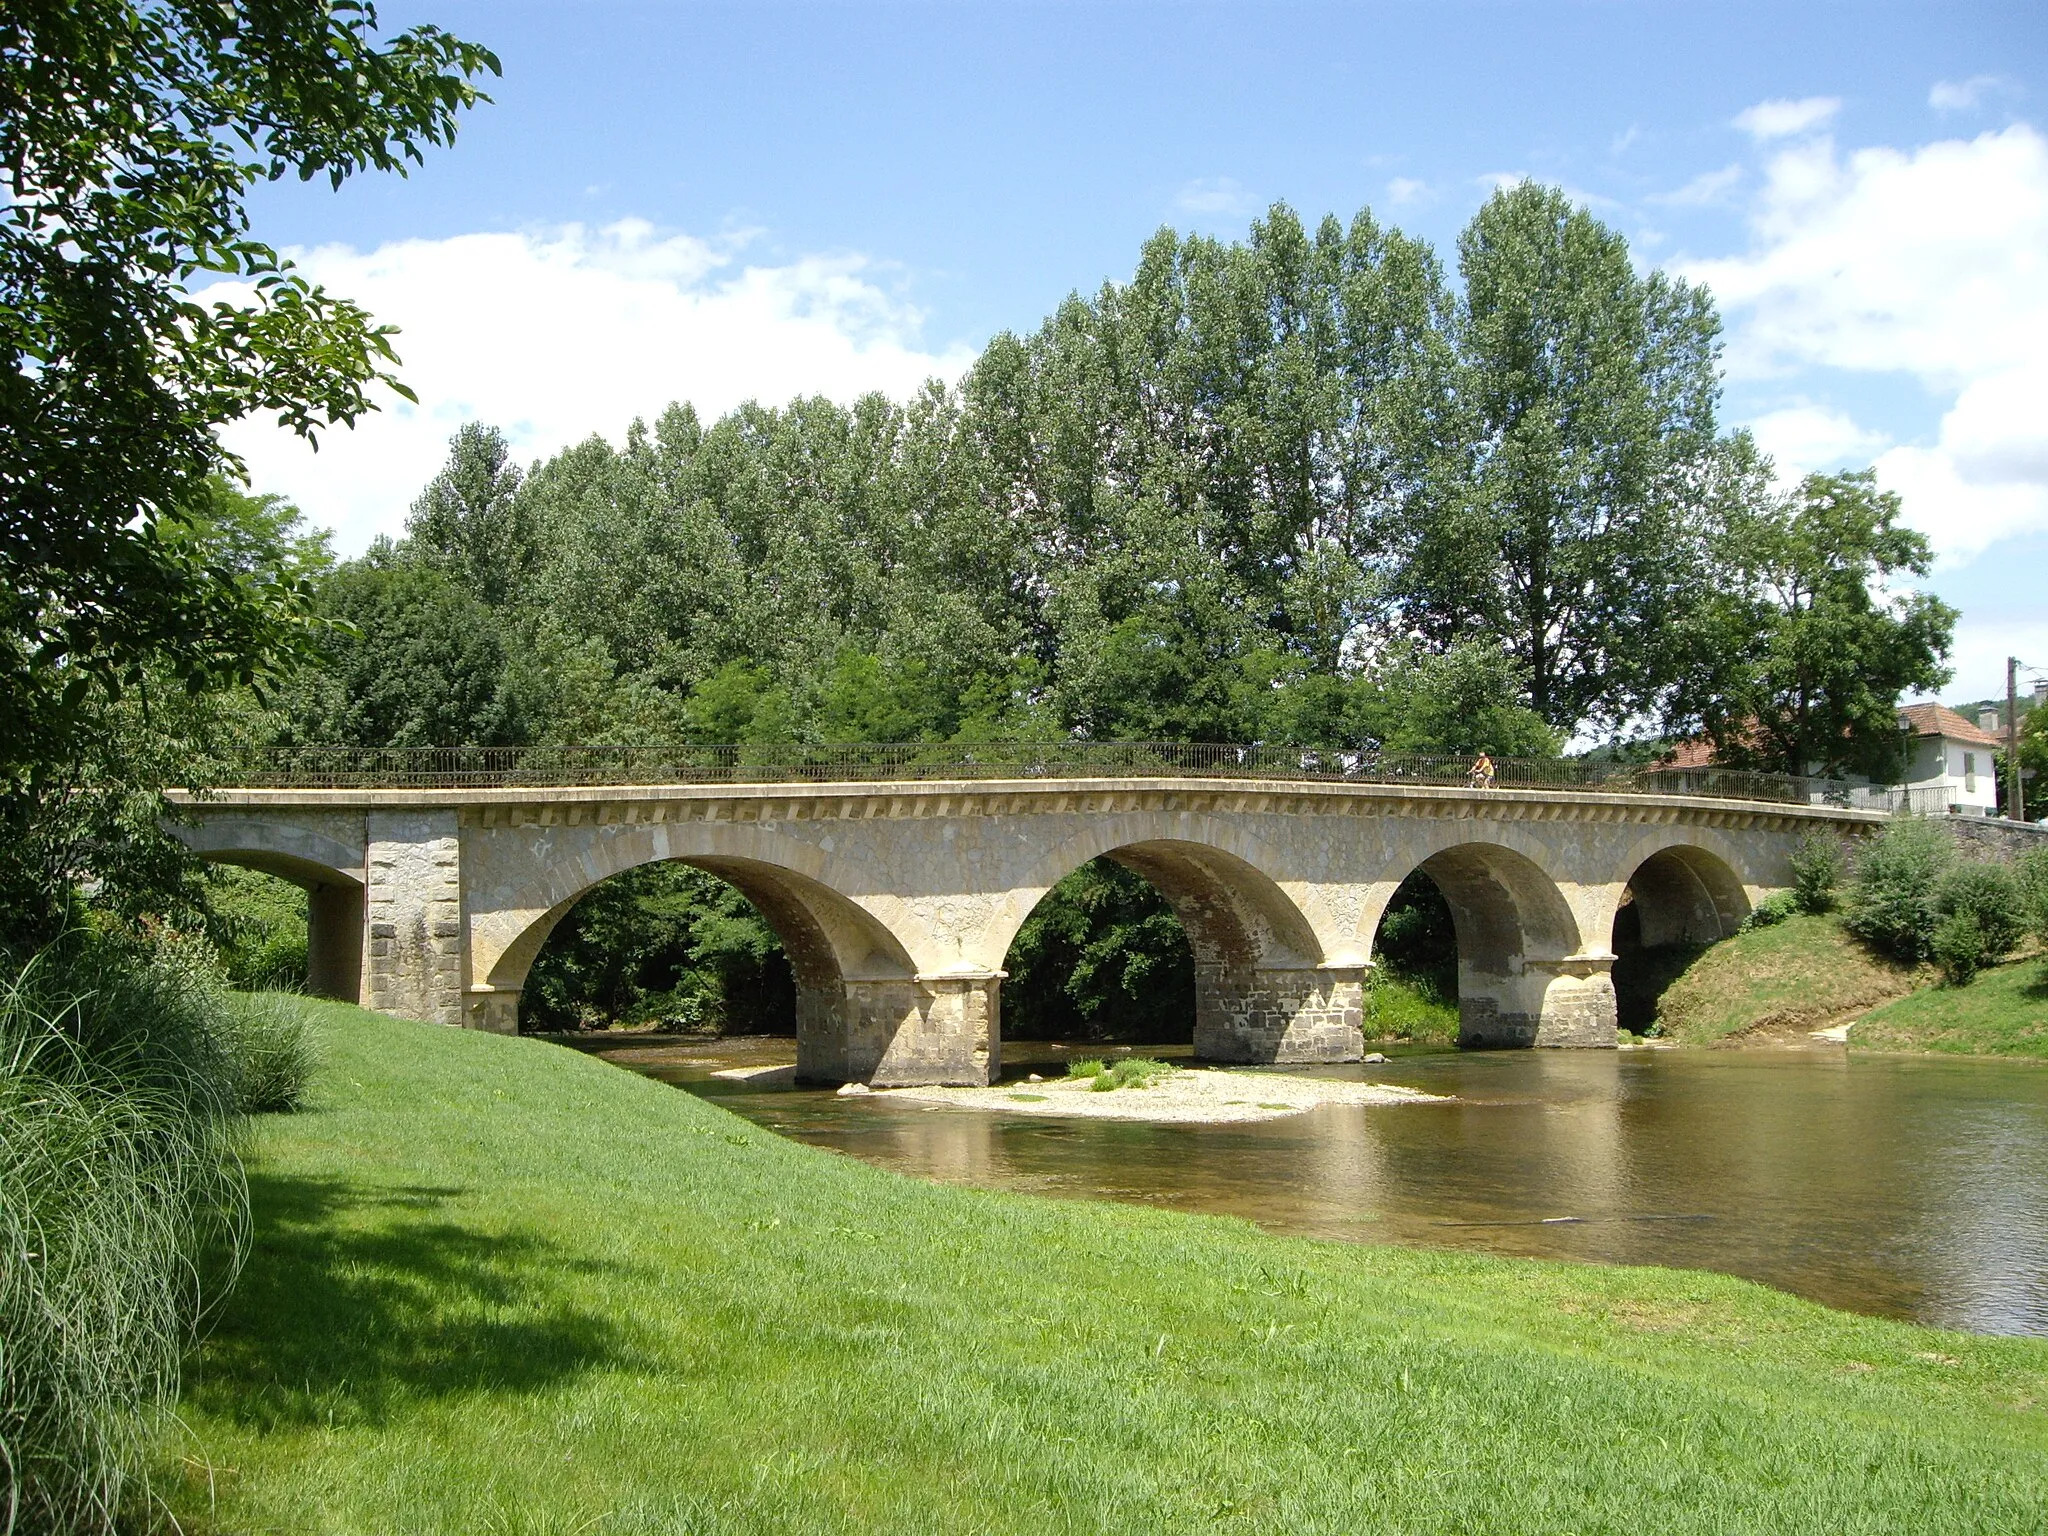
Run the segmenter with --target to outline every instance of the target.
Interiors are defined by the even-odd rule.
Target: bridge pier
[[[1000,1067],[1000,971],[921,977],[909,979],[860,980],[800,987],[798,1001],[798,1079],[818,1083],[864,1082],[879,1087],[944,1084],[984,1086],[996,1080]]]
[[[1459,1046],[1480,1049],[1528,1047],[1611,1048],[1617,1044],[1617,1012],[1611,974],[1613,955],[1584,955],[1551,960],[1521,959],[1513,972],[1494,974],[1463,963],[1459,967]]]
[[[1193,1040],[1195,1056],[1209,1060],[1248,1064],[1349,1062],[1363,1056],[1364,966],[1241,967],[1221,962],[1197,963],[1196,972],[1197,1007]]]

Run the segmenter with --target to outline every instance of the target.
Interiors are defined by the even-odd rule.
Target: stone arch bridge
[[[185,798],[179,833],[199,855],[268,871],[309,889],[309,988],[417,1020],[512,1032],[526,974],[555,923],[595,884],[641,863],[678,859],[724,877],[751,899],[783,940],[797,980],[799,1073],[808,1079],[890,1085],[991,1082],[1000,1066],[1000,969],[1012,938],[1046,890],[1086,861],[1105,855],[1148,878],[1178,912],[1197,962],[1196,1054],[1232,1062],[1336,1062],[1361,1055],[1363,999],[1379,917],[1406,875],[1429,873],[1453,910],[1459,955],[1461,1039],[1471,1045],[1612,1046],[1616,1037],[1612,934],[1623,901],[1634,903],[1645,945],[1727,936],[1759,898],[1789,883],[1788,855],[1816,825],[1853,833],[1882,817],[1825,806],[1641,793],[1167,777],[891,783],[809,783],[442,789],[231,789]]]

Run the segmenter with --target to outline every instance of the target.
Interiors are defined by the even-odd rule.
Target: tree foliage
[[[110,769],[105,711],[135,691],[203,692],[259,683],[289,668],[309,639],[304,572],[256,547],[207,535],[212,477],[238,469],[215,435],[220,426],[262,412],[308,437],[368,410],[373,385],[395,385],[390,336],[355,305],[322,291],[249,233],[245,194],[288,173],[340,182],[363,169],[398,170],[453,134],[457,113],[478,98],[471,80],[498,67],[489,52],[425,25],[382,40],[372,7],[307,0],[23,0],[0,13],[0,646],[0,788],[9,835],[50,843],[49,813],[80,779]],[[200,304],[194,283],[219,277],[240,280],[231,297]],[[61,905],[61,886],[37,888],[30,911]],[[33,854],[9,858],[9,879],[42,867]],[[145,769],[130,753],[121,773]]]
[[[1190,1040],[1195,1003],[1194,961],[1184,932],[1164,898],[1140,876],[1108,859],[1095,859],[1061,881],[1042,899],[1018,933],[1007,957],[1003,1001],[1005,1034],[1014,1038],[1111,1040],[1164,1043]]]
[[[1529,708],[1567,736],[1587,722],[1616,725],[1654,707],[1676,660],[1667,639],[1683,605],[1700,590],[1697,540],[1716,451],[1718,323],[1706,292],[1656,273],[1638,277],[1622,239],[1554,189],[1526,183],[1494,193],[1458,242],[1465,291],[1454,322],[1459,439],[1434,467],[1450,495],[1421,503],[1427,517],[1409,520],[1402,589],[1422,631],[1444,642],[1476,633],[1500,638],[1522,666]]]
[[[1720,552],[1686,694],[1678,708],[1694,713],[1723,761],[1782,773],[1863,773],[1882,781],[1897,771],[1902,743],[1896,706],[1903,691],[1930,691],[1948,678],[1944,662],[1956,613],[1925,592],[1888,592],[1890,582],[1928,574],[1932,553],[1925,536],[1899,525],[1899,498],[1877,490],[1873,473],[1809,476],[1789,496],[1754,498],[1734,510],[1718,531]]]

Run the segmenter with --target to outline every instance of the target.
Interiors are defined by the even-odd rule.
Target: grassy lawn
[[[1664,987],[1655,1008],[1662,1035],[1683,1044],[1707,1045],[1748,1030],[1802,1031],[1834,1024],[1844,1017],[1908,993],[1927,978],[1872,955],[1831,917],[1800,915],[1779,924],[1741,933],[1710,947]]]
[[[889,1532],[2038,1532],[2048,1528],[2048,1341],[1977,1338],[1850,1316],[1717,1275],[1546,1264],[1272,1237],[1228,1220],[926,1185],[779,1139],[695,1098],[557,1046],[387,1020],[339,1005],[309,1004],[326,1057],[312,1110],[263,1122],[251,1157],[257,1230],[251,1265],[191,1372],[161,1483],[187,1532]]]
[[[1985,970],[1964,987],[1931,986],[1878,1008],[1856,1024],[1850,1039],[1859,1048],[2048,1058],[2048,959],[2028,958]]]

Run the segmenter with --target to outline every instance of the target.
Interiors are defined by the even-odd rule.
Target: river
[[[1051,1119],[756,1086],[711,1076],[717,1068],[792,1061],[793,1041],[756,1039],[689,1045],[646,1039],[597,1047],[605,1056],[707,1097],[779,1133],[910,1175],[1047,1195],[1108,1199],[1243,1217],[1279,1233],[1479,1250],[1494,1254],[1718,1270],[1760,1281],[1837,1307],[1974,1331],[2048,1336],[2048,1066],[1808,1050],[1430,1053],[1400,1057],[1390,1064],[1288,1070],[1396,1082],[1452,1097],[1445,1103],[1366,1108],[1333,1107],[1251,1125],[1172,1125]],[[1061,1070],[1062,1047],[1006,1042],[1006,1077]]]

